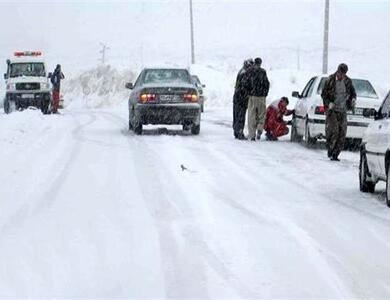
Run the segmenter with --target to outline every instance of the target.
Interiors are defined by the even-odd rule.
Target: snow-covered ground
[[[209,108],[203,115],[201,135],[197,136],[183,134],[178,127],[170,127],[168,131],[159,127],[149,127],[143,136],[135,136],[127,130],[126,103],[116,108],[96,109],[67,108],[62,115],[42,116],[39,111],[25,111],[8,115],[0,114],[0,182],[0,297],[12,298],[81,297],[115,298],[148,297],[205,298],[367,298],[386,299],[390,297],[390,265],[386,254],[390,251],[390,214],[384,202],[384,185],[379,185],[375,194],[361,194],[358,188],[358,153],[342,152],[340,164],[327,161],[324,149],[307,149],[301,145],[289,143],[288,138],[278,142],[238,142],[232,138],[230,109]],[[181,165],[189,169],[182,172]]]

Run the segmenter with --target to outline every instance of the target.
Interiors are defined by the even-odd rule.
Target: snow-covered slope
[[[125,83],[128,82],[133,81],[135,76],[133,71],[129,70],[118,71],[118,70],[108,65],[106,66],[98,66],[100,67],[90,69],[68,80],[64,80],[63,91],[66,106],[86,107],[93,108],[110,106],[114,106],[128,97],[129,91],[125,87]]]

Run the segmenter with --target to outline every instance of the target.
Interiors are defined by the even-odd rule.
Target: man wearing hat
[[[233,99],[233,122],[234,138],[241,140],[245,140],[246,138],[244,134],[245,119],[248,103],[248,93],[250,89],[250,72],[253,65],[253,59],[249,59],[245,61],[242,67],[237,76],[237,77]]]
[[[356,92],[351,79],[346,75],[348,71],[348,66],[343,63],[338,66],[336,73],[330,75],[326,82],[321,94],[326,112],[326,142],[329,158],[334,161],[339,161],[338,157],[344,146],[347,130],[347,111],[354,109],[356,98]]]
[[[254,65],[251,71],[251,89],[249,93],[248,114],[248,137],[251,141],[260,140],[263,130],[265,122],[266,114],[266,98],[268,94],[270,85],[267,76],[266,71],[261,67],[262,61],[260,58],[255,58]]]

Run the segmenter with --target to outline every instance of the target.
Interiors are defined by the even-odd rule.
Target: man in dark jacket
[[[58,113],[58,109],[60,98],[60,92],[61,80],[65,78],[64,75],[61,70],[61,66],[58,64],[55,69],[51,77],[52,89],[52,112],[54,113]]]
[[[250,89],[250,71],[253,65],[253,60],[249,59],[244,62],[243,66],[237,76],[234,95],[233,100],[233,124],[234,136],[236,139],[245,140],[246,138],[244,134],[245,120],[246,113],[248,104],[248,93]]]
[[[330,76],[326,82],[321,94],[326,112],[326,135],[328,155],[329,158],[334,161],[339,161],[338,157],[344,146],[347,130],[347,111],[354,109],[356,98],[356,92],[351,79],[346,75],[348,71],[348,66],[345,64],[340,64],[336,73]]]
[[[266,116],[266,98],[268,94],[270,84],[265,70],[261,67],[262,61],[260,58],[256,58],[252,69],[250,73],[251,77],[251,89],[249,94],[248,113],[248,128],[249,134],[248,138],[253,141],[257,139],[260,140],[263,130],[265,122]]]

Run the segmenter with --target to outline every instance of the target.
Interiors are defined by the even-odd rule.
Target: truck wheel
[[[374,193],[375,189],[375,183],[367,180],[369,172],[368,168],[367,159],[366,155],[362,152],[360,156],[359,175],[359,184],[360,190],[361,192],[370,193]],[[389,179],[388,177],[387,181],[387,185],[388,185]]]
[[[10,101],[6,99],[5,98],[4,105],[4,112],[7,114],[9,114],[15,111],[16,111],[16,103],[14,101]]]
[[[47,101],[49,102],[43,104],[41,108],[42,113],[46,115],[47,114],[51,114],[51,101]]]
[[[191,130],[191,134],[195,135],[199,135],[200,131],[200,124],[196,125],[194,125],[196,124],[192,125]]]
[[[291,124],[291,134],[290,138],[291,142],[301,142],[302,140],[302,136],[299,135],[296,126],[296,120],[297,119],[293,118]]]
[[[386,188],[386,203],[389,208],[390,206],[390,166],[387,171]]]

